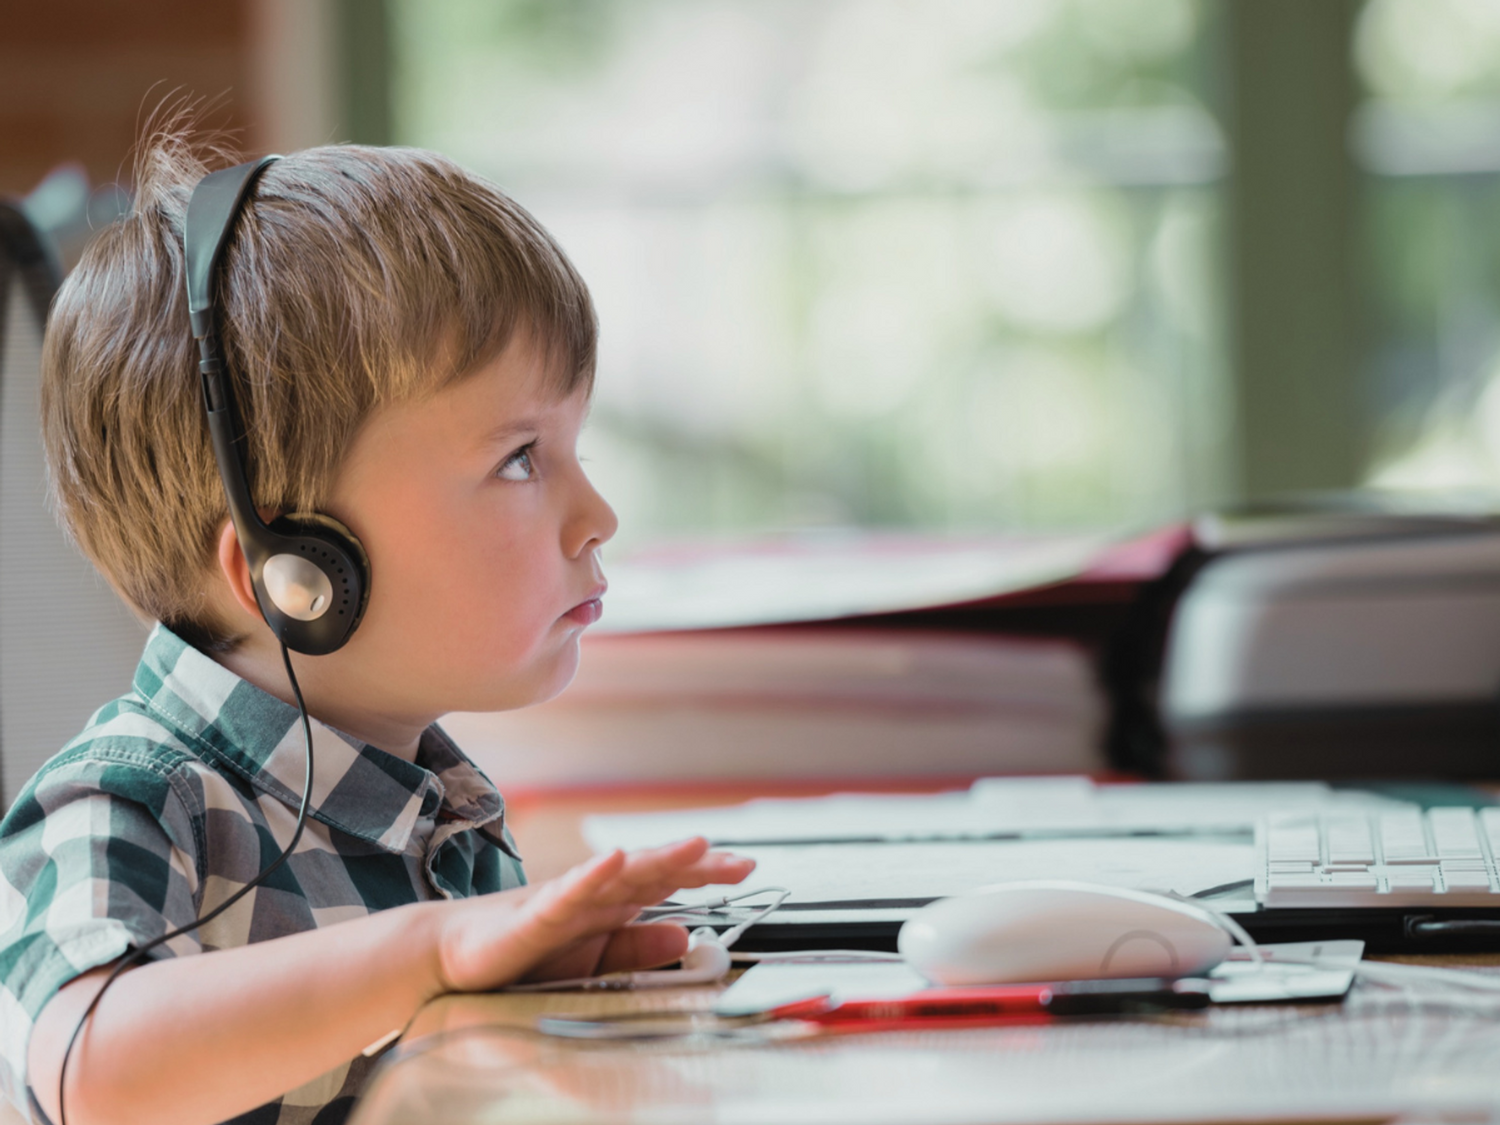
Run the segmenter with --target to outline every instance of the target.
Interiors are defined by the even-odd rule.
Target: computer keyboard
[[[1500,808],[1434,808],[1426,810],[1400,809],[1275,814],[1260,821],[1256,828],[1256,899],[1266,907],[1431,906],[1500,906],[1500,886],[1495,859],[1500,852]]]

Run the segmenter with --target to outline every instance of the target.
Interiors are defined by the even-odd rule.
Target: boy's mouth
[[[593,596],[570,609],[562,616],[566,619],[578,624],[586,626],[596,622],[602,617],[602,597],[604,590],[600,589]]]

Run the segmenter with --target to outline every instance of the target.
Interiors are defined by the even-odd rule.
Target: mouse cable
[[[313,742],[309,716],[286,646],[282,643],[281,652],[288,679],[297,703],[305,744],[305,773],[303,791],[291,840],[280,854],[251,880],[209,912],[190,924],[167,932],[138,947],[118,961],[88,1005],[75,1026],[67,1044],[60,1066],[58,1092],[59,1125],[67,1125],[65,1102],[65,1083],[68,1064],[82,1030],[112,983],[127,969],[137,964],[153,949],[203,926],[218,917],[266,880],[286,862],[298,845],[307,819],[312,791],[314,760]]]
[[[786,888],[778,886],[764,886],[717,897],[694,903],[680,903],[669,899],[658,905],[644,908],[638,914],[635,921],[640,922],[665,920],[679,916],[693,920],[700,914],[722,912],[726,908],[741,903],[745,900],[769,894],[780,894],[783,902],[789,893]],[[753,912],[761,909],[757,907],[740,907]]]
[[[904,956],[897,952],[849,949],[808,949],[798,950],[755,952],[731,952],[731,961],[746,963],[900,963],[905,961]]]

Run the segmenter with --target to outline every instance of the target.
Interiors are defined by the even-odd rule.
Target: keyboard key
[[[1361,864],[1368,865],[1374,863],[1375,855],[1368,821],[1362,817],[1357,819],[1353,818],[1326,821],[1325,835],[1327,839],[1329,865]]]
[[[1480,823],[1490,844],[1491,855],[1500,855],[1500,808],[1485,808],[1480,811]]]
[[[1268,854],[1271,861],[1300,861],[1314,863],[1320,862],[1322,856],[1317,823],[1278,823],[1273,821],[1269,826],[1267,833]]]
[[[1441,857],[1481,857],[1481,852],[1472,810],[1467,808],[1435,808],[1428,811],[1428,821],[1431,826],[1435,850]]]
[[[1379,827],[1384,857],[1387,863],[1421,858],[1429,855],[1425,833],[1419,811],[1412,810],[1380,814]]]
[[[1407,872],[1390,873],[1387,877],[1388,884],[1391,890],[1433,889],[1434,885],[1434,874],[1430,872],[1413,871]]]
[[[1494,857],[1500,854],[1500,807],[1475,811],[1465,808],[1383,810],[1358,813],[1343,809],[1320,816],[1301,813],[1268,818],[1257,825],[1257,895],[1266,907],[1413,906],[1500,907],[1500,881]]]
[[[1321,875],[1312,873],[1300,874],[1278,874],[1272,873],[1268,884],[1273,888],[1280,888],[1322,886],[1324,881]]]
[[[1444,882],[1449,890],[1482,890],[1487,889],[1491,886],[1488,874],[1482,871],[1474,872],[1452,872],[1444,871]]]

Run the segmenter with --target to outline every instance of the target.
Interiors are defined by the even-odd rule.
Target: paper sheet
[[[1137,889],[1191,894],[1253,877],[1254,841],[1248,832],[1236,836],[1183,838],[1165,837],[1124,838],[1105,841],[1072,839],[746,847],[735,850],[758,861],[744,887],[781,886],[793,893],[787,904],[849,903],[945,897],[998,882],[1021,879],[1064,878]],[[673,901],[695,904],[722,897],[723,888],[711,887],[677,892]],[[783,924],[800,916],[793,909],[771,916]]]
[[[854,535],[795,538],[738,549],[685,550],[675,555],[664,553],[609,564],[611,588],[600,629],[616,632],[717,628],[822,620],[963,603],[1052,583],[1076,576],[1096,560],[1112,540],[1107,535],[1021,536],[965,541],[893,536]]]
[[[970,789],[929,795],[891,794],[841,794],[823,798],[758,800],[735,806],[656,813],[589,817],[584,824],[585,837],[594,849],[646,847],[697,834],[728,847],[756,842],[979,839],[1007,834],[1042,835],[1113,835],[1141,831],[1180,832],[1249,830],[1258,817],[1269,812],[1339,806],[1397,803],[1370,793],[1334,790],[1318,782],[1188,784],[1096,785],[1087,777],[980,779]]]
[[[847,999],[893,999],[935,987],[904,962],[836,963],[769,962],[756,965],[720,996],[713,1011],[722,1016],[743,1016],[815,996],[830,995],[837,1001]],[[1245,950],[1237,948],[1230,959],[1212,971],[1211,997],[1214,1003],[1270,1002],[1341,995],[1350,987],[1353,966],[1361,959],[1364,943],[1356,940],[1314,943],[1285,943],[1260,946],[1267,967],[1256,967]],[[1315,959],[1324,963],[1316,967],[1298,963]]]
[[[1216,1003],[1260,1003],[1343,996],[1352,985],[1354,968],[1363,956],[1364,942],[1356,940],[1267,944],[1257,947],[1268,966],[1256,966],[1246,948],[1236,946],[1229,959],[1212,971],[1211,999]]]

